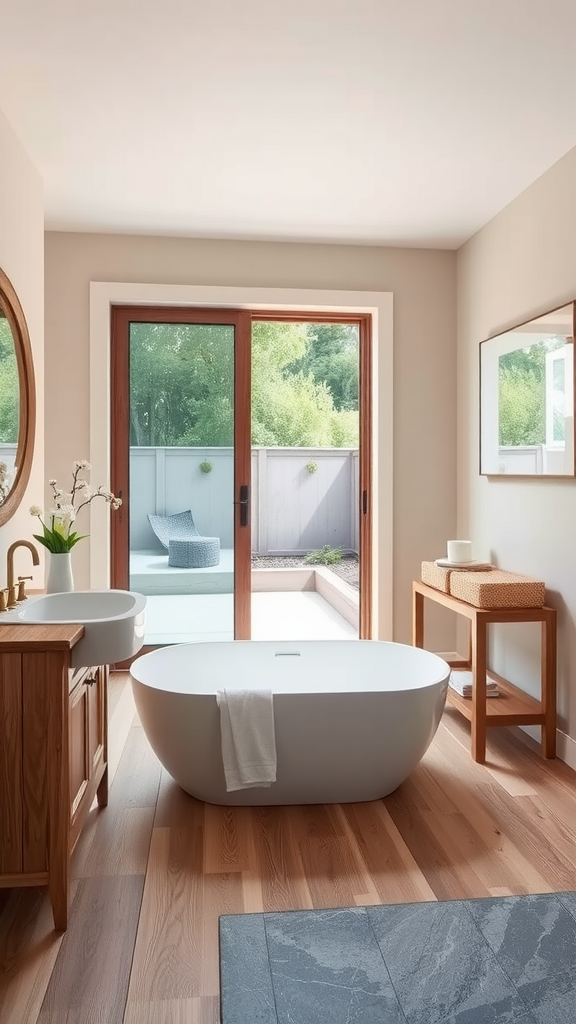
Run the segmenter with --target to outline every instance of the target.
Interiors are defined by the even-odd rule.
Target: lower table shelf
[[[486,698],[486,710],[487,726],[534,725],[543,725],[545,720],[541,702],[533,698],[507,680],[490,670],[490,677],[498,681],[499,697]],[[447,698],[448,702],[465,716],[468,720],[472,722],[472,698],[465,698],[449,686]]]
[[[554,758],[556,748],[556,610],[549,607],[486,609],[479,608],[418,581],[413,581],[413,645],[424,648],[424,600],[428,599],[466,618],[469,623],[469,657],[465,658],[453,652],[439,654],[454,669],[466,669],[472,672],[472,697],[465,698],[452,689],[448,689],[447,702],[471,722],[471,753],[474,760],[484,762],[486,753],[486,730],[490,727],[522,725],[536,725],[541,727],[541,748],[544,758]],[[487,664],[488,650],[487,634],[490,624],[514,623],[531,622],[539,625],[541,633],[541,695],[539,701],[489,669]],[[499,683],[500,697],[487,699],[485,691],[487,671]]]

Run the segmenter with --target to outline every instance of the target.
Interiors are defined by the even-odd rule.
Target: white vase
[[[71,562],[71,552],[55,553],[50,552],[50,557],[48,574],[46,588],[46,593],[56,593],[73,591],[74,587]]]

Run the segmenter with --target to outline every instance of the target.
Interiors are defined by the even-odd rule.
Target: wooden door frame
[[[129,340],[130,322],[171,323],[203,323],[229,325],[235,328],[234,422],[235,429],[234,460],[234,629],[237,640],[250,637],[251,550],[250,529],[241,528],[239,498],[241,485],[251,486],[250,389],[251,381],[251,343],[253,322],[284,322],[357,324],[359,328],[359,561],[360,583],[359,639],[369,639],[372,635],[372,463],[372,314],[358,313],[235,309],[172,305],[168,306],[111,304],[110,386],[112,423],[110,434],[111,491],[118,495],[129,496],[129,345],[121,342]],[[125,556],[129,543],[129,515],[126,501],[111,520],[111,586],[126,589],[128,585],[128,566]]]
[[[359,450],[360,454],[359,477],[359,565],[360,584],[359,639],[371,639],[373,630],[372,569],[372,542],[373,538],[372,517],[372,467],[373,463],[372,442],[372,365],[373,361],[372,344],[372,313],[357,313],[266,310],[251,311],[251,322],[268,322],[346,324],[357,324],[359,329]]]
[[[234,544],[234,634],[237,639],[247,639],[250,635],[251,552],[249,518],[246,527],[241,526],[240,486],[250,486],[251,455],[250,430],[251,321],[247,310],[188,306],[153,306],[111,305],[110,387],[112,399],[110,439],[111,491],[123,498],[123,504],[111,521],[111,586],[126,589],[130,586],[126,553],[129,549],[129,452],[130,422],[129,329],[131,323],[202,324],[229,326],[234,328]]]

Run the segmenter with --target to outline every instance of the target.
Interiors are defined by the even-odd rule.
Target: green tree
[[[512,366],[500,371],[499,398],[499,445],[505,446],[543,445],[545,438],[545,409],[544,388],[534,372],[525,370]]]
[[[357,411],[359,395],[359,331],[357,325],[339,323],[333,324],[311,323],[306,325],[306,330],[308,343],[305,354],[288,368],[293,372],[301,372],[312,375],[314,381],[325,383],[332,395],[334,406],[337,411]]]
[[[231,445],[233,437],[232,409],[233,395],[233,333],[231,328],[211,325],[167,324],[132,324],[130,340],[131,364],[130,368],[131,390],[131,443],[137,445]]]
[[[259,322],[254,324],[252,338],[252,443],[258,445],[331,447],[340,446],[354,446],[357,442],[358,429],[357,422],[335,410],[332,393],[327,383],[302,369],[311,343],[310,329],[313,325],[298,323]]]
[[[159,445],[228,446],[233,444],[233,417],[234,357],[232,328],[218,325],[170,324],[133,324],[131,330],[131,443],[135,445]],[[356,446],[358,442],[358,416],[353,411],[336,409],[329,383],[298,367],[311,347],[310,325],[298,323],[259,322],[254,324],[252,342],[252,444],[287,446]]]
[[[545,443],[546,435],[546,357],[548,353],[564,346],[564,338],[553,336],[536,338],[532,343],[501,356],[499,362],[499,445],[506,446],[540,445]]]
[[[18,440],[20,412],[20,397],[19,376],[13,337],[8,319],[0,315],[0,442],[7,444],[16,444]]]

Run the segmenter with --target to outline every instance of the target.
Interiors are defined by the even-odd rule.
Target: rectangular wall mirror
[[[564,477],[575,475],[574,358],[575,314],[576,302],[570,303],[483,341],[480,345],[480,474],[487,475]]]

